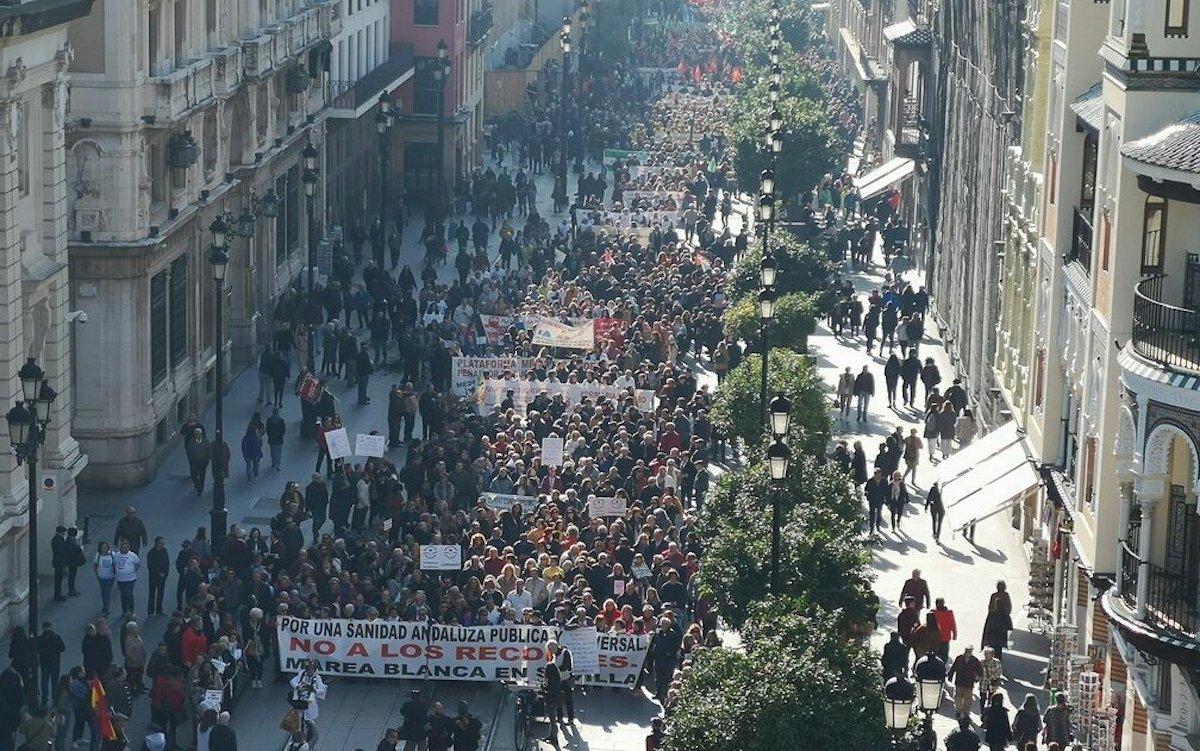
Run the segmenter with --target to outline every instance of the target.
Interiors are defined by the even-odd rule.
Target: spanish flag
[[[96,716],[101,732],[102,738],[106,740],[117,740],[119,736],[116,728],[112,721],[111,713],[103,686],[99,678],[93,677],[90,682],[91,692],[91,706]]]

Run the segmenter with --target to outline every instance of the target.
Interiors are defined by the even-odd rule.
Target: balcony
[[[1164,300],[1164,285],[1168,275],[1158,274],[1143,279],[1135,288],[1135,294],[1131,341],[1135,352],[1142,357],[1158,364],[1167,369],[1200,376],[1200,314],[1195,310],[1168,304]]]
[[[894,136],[895,140],[894,149],[896,155],[915,159],[924,158],[928,143],[928,134],[927,123],[921,111],[920,102],[914,98],[906,98],[900,102],[897,116],[897,120],[894,124]]]
[[[392,56],[357,81],[330,81],[329,86],[330,116],[335,118],[352,119],[359,117],[375,105],[380,94],[385,91],[390,92],[413,76],[415,70],[412,44],[392,45]]]
[[[1066,262],[1076,261],[1081,265],[1085,272],[1090,275],[1092,255],[1093,230],[1090,215],[1091,211],[1087,209],[1075,208],[1073,212],[1071,247],[1065,258]]]
[[[467,25],[467,43],[472,50],[477,49],[486,39],[493,26],[494,20],[493,5],[488,1],[470,15]]]
[[[189,115],[197,109],[212,102],[214,93],[214,58],[206,58],[178,68],[165,75],[146,78],[144,115],[153,117],[162,123],[174,122]]]
[[[1160,566],[1143,562],[1125,545],[1122,550],[1121,595],[1126,605],[1135,612],[1138,608],[1137,595],[1137,579],[1140,566],[1144,569],[1143,574],[1148,577],[1148,583],[1145,607],[1145,622],[1158,630],[1191,636],[1197,634],[1197,582],[1181,575],[1169,573]]]

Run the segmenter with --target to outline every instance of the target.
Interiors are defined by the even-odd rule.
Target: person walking
[[[66,541],[68,553],[66,577],[68,589],[67,597],[76,597],[81,595],[76,586],[76,581],[78,569],[87,564],[87,557],[83,550],[79,537],[78,528],[71,527],[67,529]]]
[[[112,554],[115,580],[120,593],[122,612],[127,613],[135,612],[134,591],[141,565],[140,557],[131,550],[128,540],[122,539],[120,543],[118,552]]]
[[[856,497],[861,500],[863,497],[863,486],[870,478],[866,456],[861,441],[854,441],[854,447],[851,459],[850,476],[855,489]]]
[[[263,451],[263,434],[253,420],[248,426],[241,442],[241,450],[246,468],[248,482],[252,482],[258,477]]]
[[[469,705],[467,701],[459,700],[457,708],[457,715],[453,722],[453,751],[478,751],[482,737],[482,724],[480,720],[469,712]]]
[[[888,403],[889,408],[895,409],[896,393],[897,387],[900,380],[902,369],[902,362],[894,352],[889,355],[884,367],[884,374]]]
[[[195,492],[197,496],[202,495],[204,488],[208,466],[212,458],[212,451],[211,446],[204,436],[203,428],[196,427],[185,441],[185,451],[189,467],[189,471]]]
[[[931,486],[926,496],[926,500],[925,507],[930,516],[933,537],[936,542],[940,542],[940,535],[945,515],[945,507],[942,500],[939,484],[935,482]]]
[[[909,502],[909,494],[901,472],[893,471],[889,485],[887,502],[890,513],[890,523],[893,529],[898,532],[901,530],[901,523],[906,508]]]
[[[901,363],[901,378],[902,382],[901,393],[904,406],[912,406],[916,400],[916,385],[921,372],[921,363],[918,357],[911,350]]]
[[[951,404],[947,401],[944,402],[940,411],[936,413],[936,423],[938,432],[939,446],[942,459],[948,458],[951,452],[952,442],[955,435],[957,417]]]
[[[1033,743],[1035,748],[1043,726],[1040,709],[1036,698],[1031,692],[1026,697],[1021,707],[1014,716],[1012,723],[1012,729],[1014,745],[1020,751],[1024,751],[1026,744]]]
[[[326,700],[327,686],[317,671],[317,662],[311,659],[306,662],[304,670],[293,677],[290,682],[290,701],[293,708],[301,711],[305,739],[310,745],[316,742],[318,735],[316,723],[319,716],[319,701]]]
[[[865,494],[868,507],[868,530],[873,537],[881,534],[882,510],[887,501],[889,489],[882,468],[876,467],[872,476],[865,484]]]
[[[265,423],[266,440],[269,449],[270,459],[269,471],[281,472],[281,455],[287,429],[285,420],[279,415],[279,409],[275,406]]]
[[[981,715],[986,711],[988,702],[993,695],[1001,691],[1004,679],[1002,667],[992,647],[984,646],[983,651],[983,658],[981,662],[983,673],[980,683],[980,711]]]
[[[1014,738],[1009,719],[1008,709],[1004,705],[1003,694],[998,692],[991,695],[987,709],[982,713],[981,724],[984,730],[984,742],[991,751],[1003,751]]]
[[[934,611],[927,611],[924,622],[917,625],[910,634],[909,641],[912,650],[914,662],[924,656],[936,653],[942,638],[938,619]]]
[[[113,542],[114,545],[119,545],[123,539],[128,542],[130,548],[135,554],[139,554],[143,545],[147,545],[149,541],[147,529],[144,523],[138,516],[134,507],[129,507],[116,526]]]
[[[50,703],[54,701],[53,689],[58,684],[61,673],[61,658],[65,650],[65,644],[62,637],[54,630],[51,621],[44,621],[36,642],[38,660],[40,671],[40,684],[41,696],[43,703]]]
[[[1047,709],[1042,718],[1044,731],[1043,740],[1048,744],[1058,744],[1060,748],[1066,748],[1072,740],[1071,723],[1072,710],[1068,703],[1068,698],[1065,692],[1060,691],[1055,698],[1055,703]]]
[[[96,554],[93,560],[93,569],[97,577],[100,587],[102,606],[101,614],[107,617],[110,613],[111,595],[116,580],[114,555],[108,542],[102,540],[98,545]]]
[[[953,610],[946,607],[944,598],[937,598],[932,612],[937,618],[941,640],[936,650],[937,656],[945,663],[949,663],[949,656],[950,642],[958,637],[957,625]]]
[[[855,377],[852,372],[850,367],[847,366],[844,371],[839,377],[836,389],[840,413],[843,423],[848,424],[852,400],[855,390]]]
[[[940,411],[927,411],[923,420],[923,435],[928,452],[930,463],[937,463],[935,451],[939,443],[940,435],[939,419]]]
[[[869,366],[864,365],[861,372],[854,378],[854,393],[856,400],[857,420],[861,423],[867,423],[870,398],[874,395],[875,384],[873,375],[870,371]]]
[[[375,365],[372,361],[367,343],[363,342],[356,356],[357,374],[357,383],[358,405],[366,405],[370,403],[368,388],[370,377],[375,371]]]
[[[993,592],[989,599],[988,613],[984,623],[981,641],[982,646],[992,648],[998,660],[1002,660],[1004,650],[1008,645],[1008,636],[1013,627],[1013,622],[1011,617],[1012,607],[1011,599],[1007,592],[1005,582],[1001,581],[997,583],[997,590]]]
[[[931,604],[930,590],[927,581],[922,578],[922,573],[920,569],[914,569],[910,577],[902,586],[898,601],[902,604],[906,597],[913,597],[921,608],[928,608]]]
[[[905,471],[904,475],[906,478],[911,476],[911,482],[914,487],[917,487],[916,476],[917,469],[919,464],[920,454],[924,444],[918,433],[916,428],[911,428],[908,436],[904,438],[903,447],[903,457],[905,464]]]
[[[954,701],[957,718],[968,718],[974,701],[975,687],[984,674],[982,664],[973,653],[973,647],[968,644],[960,655],[956,657],[947,673],[947,680],[951,682],[954,687]]]
[[[882,677],[884,682],[897,675],[906,675],[908,671],[909,648],[902,638],[900,632],[892,632],[889,640],[883,649],[881,657],[882,671]]]
[[[66,537],[67,527],[60,525],[56,527],[55,533],[51,540],[52,565],[54,576],[54,602],[64,602],[68,598],[63,594],[62,586],[71,559]]]
[[[163,601],[171,564],[170,555],[166,547],[165,538],[159,536],[155,538],[153,547],[147,552],[146,560],[149,587],[147,613],[148,617],[159,617],[163,615]]]
[[[426,719],[428,714],[429,705],[422,697],[420,689],[412,689],[407,700],[402,704],[399,711],[402,719],[402,723],[399,729],[400,738],[404,741],[404,751],[419,751],[424,748],[427,735]]]
[[[973,413],[970,409],[964,409],[958,417],[955,423],[954,436],[960,449],[970,444],[978,430]]]
[[[562,683],[561,694],[561,701],[557,708],[557,721],[562,722],[564,718],[564,708],[566,713],[566,721],[571,724],[575,723],[574,712],[573,689],[574,685],[573,664],[573,655],[569,649],[556,642],[549,642],[547,650],[548,655],[558,666]],[[675,582],[677,577],[669,577],[670,582]],[[665,595],[665,589],[659,589]],[[665,596],[664,601],[671,602]]]
[[[980,736],[971,728],[969,716],[959,716],[958,721],[958,728],[950,733],[945,739],[945,751],[979,751],[981,745]]]
[[[941,383],[941,375],[939,370],[934,362],[933,358],[926,358],[920,372],[920,379],[924,388],[924,395],[927,401],[930,393]]]

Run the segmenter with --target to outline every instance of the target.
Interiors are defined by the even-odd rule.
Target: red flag
[[[681,60],[676,69],[676,72],[681,76],[687,75],[688,69],[686,64]]]
[[[735,66],[732,71],[730,78],[732,82],[736,84],[741,82],[743,79],[743,74],[741,68],[737,66]]]
[[[711,73],[715,73],[717,69],[715,59],[709,58],[707,65],[707,72]]]
[[[702,77],[702,72],[700,66],[697,65],[694,69],[693,74],[693,79],[697,84],[701,81]]]
[[[90,703],[99,725],[102,737],[106,740],[117,740],[118,732],[112,721],[111,713],[102,683],[98,678],[92,678],[90,682],[91,692]]]

